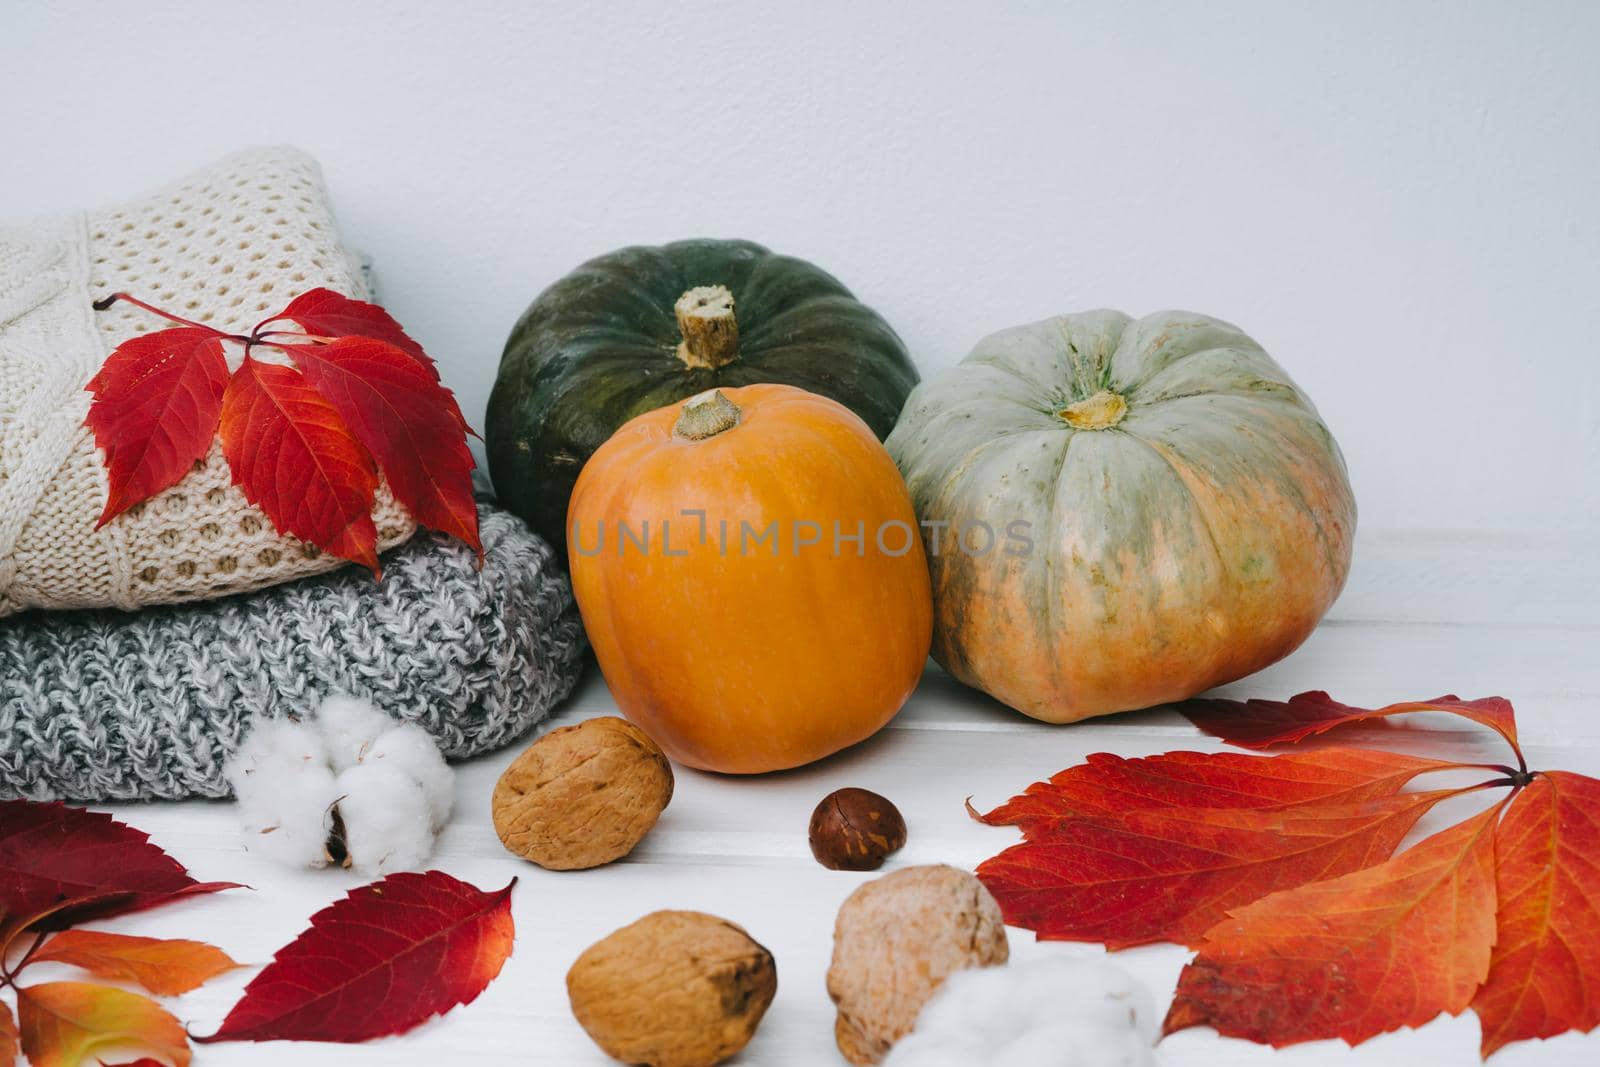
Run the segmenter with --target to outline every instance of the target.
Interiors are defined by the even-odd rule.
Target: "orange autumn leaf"
[[[53,961],[78,967],[100,977],[133,982],[162,997],[180,995],[239,965],[220,949],[205,943],[189,940],[168,940],[96,931],[68,930],[50,937],[34,955],[34,961]]]
[[[0,1067],[14,1067],[19,1050],[19,1035],[15,1021],[8,1005],[0,1001]]]
[[[129,1046],[143,1047],[176,1067],[188,1067],[191,1055],[183,1024],[149,998],[123,990],[79,982],[51,982],[18,989],[21,1046],[33,1067],[77,1067],[98,1051]]]
[[[1498,936],[1489,977],[1472,1004],[1482,1024],[1482,1055],[1487,1056],[1509,1042],[1551,1036],[1573,1029],[1586,1032],[1600,1025],[1600,780],[1559,771],[1541,773],[1514,799],[1496,833],[1498,904]]]
[[[1454,1015],[1466,1009],[1489,971],[1496,910],[1494,830],[1505,801],[1423,841],[1388,862],[1337,878],[1273,894],[1237,911],[1209,932],[1196,958],[1184,967],[1163,1033],[1208,1024],[1220,1033],[1278,1046],[1338,1037],[1353,1045],[1393,1029],[1424,1024],[1443,1012]]]

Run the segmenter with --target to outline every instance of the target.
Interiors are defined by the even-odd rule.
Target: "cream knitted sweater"
[[[177,313],[231,331],[243,331],[305,290],[321,285],[352,296],[366,296],[360,270],[340,246],[316,161],[296,150],[281,147],[244,151],[144,199],[114,208],[0,226],[0,617],[28,608],[117,607],[196,600],[252,589],[331,569],[344,562],[277,532],[234,486],[218,445],[179,485],[94,530],[108,491],[103,461],[83,423],[90,398],[84,387],[114,346],[135,334],[170,325],[125,303],[95,313],[93,299],[123,290]],[[415,530],[409,516],[382,487],[374,511],[382,549],[401,542]]]

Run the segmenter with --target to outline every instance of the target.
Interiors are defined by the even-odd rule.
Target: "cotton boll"
[[[432,852],[434,839],[429,801],[422,787],[406,771],[382,763],[364,762],[347,768],[337,776],[338,810],[343,823],[345,843],[352,866],[362,875],[371,876],[421,868]]]
[[[333,774],[327,766],[306,766],[290,770],[277,767],[262,783],[271,785],[274,794],[240,802],[241,827],[246,850],[289,866],[311,868],[323,866],[328,862],[327,843],[332,826],[332,809],[338,795]]]
[[[243,837],[247,850],[293,867],[317,867],[327,863],[326,842],[332,824],[331,809],[338,795],[321,738],[311,727],[283,720],[257,720],[243,745],[225,768],[225,774],[237,797]]]
[[[922,1010],[913,1033],[894,1045],[884,1067],[953,1067],[958,1064],[986,1063],[998,1067],[1149,1067],[1155,1063],[1153,1049],[1156,1024],[1153,1002],[1147,990],[1118,968],[1099,960],[1054,957],[1030,963],[963,971],[952,974]]]
[[[454,776],[431,736],[419,726],[407,724],[394,727],[381,734],[371,745],[363,758],[364,763],[393,767],[403,771],[420,785],[429,803],[432,829],[436,832],[444,827],[450,816],[454,800]]]
[[[282,784],[282,774],[295,767],[326,767],[328,762],[322,735],[310,725],[283,719],[257,719],[252,720],[250,731],[235,754],[224,767],[224,775],[242,804],[258,796],[273,794]]]
[[[317,711],[316,724],[322,733],[333,769],[339,773],[359,762],[379,736],[394,726],[393,720],[369,702],[342,693],[325,697]]]

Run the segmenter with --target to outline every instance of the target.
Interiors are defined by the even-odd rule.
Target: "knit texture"
[[[463,758],[501,747],[526,733],[569,693],[581,671],[586,644],[568,582],[547,544],[510,514],[483,505],[479,513],[485,558],[480,572],[470,549],[441,535],[422,535],[385,556],[382,582],[354,568],[212,603],[153,608],[133,615],[115,611],[26,614],[0,622],[0,798],[105,800],[227,796],[223,765],[239,744],[253,715],[305,717],[329,694],[341,692],[367,699],[398,720],[423,725],[449,758]]]
[[[0,226],[0,617],[31,607],[133,607],[222,596],[329,570],[345,562],[277,532],[233,484],[219,444],[181,483],[95,530],[108,494],[102,458],[83,422],[91,398],[84,387],[116,345],[136,334],[167,328],[172,324],[125,303],[95,313],[91,301],[117,291],[129,292],[177,314],[233,332],[244,331],[306,290],[322,286],[359,298],[367,295],[360,268],[341,247],[315,160],[293,149],[279,147],[241,152],[152,195],[114,208]],[[415,530],[410,517],[382,486],[373,512],[383,548],[402,542]]]

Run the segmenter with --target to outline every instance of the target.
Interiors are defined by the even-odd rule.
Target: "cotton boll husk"
[[[368,701],[342,694],[325,697],[317,711],[316,723],[324,738],[328,754],[334,770],[340,772],[358,763],[380,735],[394,727],[394,721]]]
[[[307,725],[281,720],[257,720],[245,742],[224,769],[237,798],[243,838],[246,850],[292,867],[318,867],[327,863],[326,844],[332,823],[331,809],[337,797],[335,781],[320,734]]]
[[[884,1067],[954,1067],[958,1064],[986,1063],[997,1067],[1148,1067],[1156,1062],[1152,1048],[1156,1026],[1153,1001],[1147,991],[1122,970],[1102,961],[1057,957],[1027,963],[953,973],[923,1009],[913,1032],[894,1046]]]
[[[422,787],[404,769],[367,761],[347,768],[337,776],[338,810],[343,823],[345,843],[352,866],[363,875],[372,876],[420,868],[432,853],[434,839],[429,801]]]
[[[432,829],[436,832],[444,827],[450,816],[454,800],[454,776],[431,736],[422,728],[413,724],[406,724],[388,729],[370,745],[363,758],[364,763],[394,767],[405,772],[420,785],[429,802]]]

